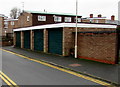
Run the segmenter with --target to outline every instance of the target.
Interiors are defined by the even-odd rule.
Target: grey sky
[[[24,2],[24,9],[27,10],[40,11],[44,11],[44,9],[48,12],[66,13],[71,13],[75,14],[75,7],[76,9],[75,4],[76,0],[1,0],[0,3],[0,14],[4,14],[8,16],[9,16],[10,11],[13,7],[17,7],[21,9],[22,9],[22,2]],[[95,17],[96,16],[99,14],[103,14],[102,15],[107,17],[109,19],[111,15],[115,15],[117,20],[118,18],[118,1],[120,1],[120,0],[78,0],[78,14],[84,17],[88,17],[89,15],[89,14],[93,13]]]

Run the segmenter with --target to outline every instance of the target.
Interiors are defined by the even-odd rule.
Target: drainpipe
[[[78,10],[78,0],[76,0],[76,25],[75,38],[75,58],[77,58],[77,28],[78,16],[77,18]]]

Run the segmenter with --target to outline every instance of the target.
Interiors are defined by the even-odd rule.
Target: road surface
[[[2,54],[0,52],[0,55],[2,55],[2,70],[1,73],[2,73],[14,82],[14,83],[11,83],[14,84],[15,83],[16,84],[20,86],[25,85],[88,85],[88,87],[94,87],[92,86],[96,87],[100,86],[101,87],[106,87],[102,85],[102,83],[99,83],[98,84],[97,79],[96,81],[92,81],[92,80],[96,80],[95,79],[87,77],[82,75],[75,74],[74,72],[71,72],[67,70],[65,70],[55,66],[47,64],[48,63],[39,62],[34,60],[26,59],[28,58],[23,56],[4,50],[2,50]],[[104,83],[103,81],[103,85]],[[4,82],[3,84],[5,84]]]

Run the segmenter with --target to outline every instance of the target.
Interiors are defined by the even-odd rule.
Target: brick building
[[[64,14],[52,13],[44,12],[30,11],[25,11],[22,13],[21,14],[18,18],[18,22],[17,26],[18,28],[23,27],[27,27],[41,25],[49,24],[64,23],[75,23],[75,19],[76,15],[70,14]],[[79,16],[78,14],[78,22],[81,22],[81,17],[83,16]]]
[[[4,20],[8,19],[7,18],[5,15],[1,14],[0,15],[0,37],[4,36],[2,34],[2,32],[4,28]]]
[[[50,53],[65,56],[70,56],[71,54],[71,49],[74,49],[75,35],[75,23],[57,23],[53,24],[50,24],[35,26],[23,28],[14,29],[14,46],[17,47],[33,50],[47,52],[45,53]],[[78,23],[78,56],[77,54],[78,58],[80,58],[87,59],[97,61],[111,64],[115,64],[118,63],[119,57],[118,53],[119,53],[118,41],[117,26],[118,25],[102,24],[94,24],[82,23]]]
[[[118,20],[115,20],[115,16],[113,15],[112,14],[111,19],[107,19],[106,17],[102,17],[102,15],[100,14],[96,17],[95,18],[93,14],[90,14],[90,16],[85,18],[82,18],[82,22],[89,23],[100,23],[113,24],[118,24]]]
[[[25,12],[21,13],[19,17],[17,18],[19,19],[9,19],[2,16],[1,18],[0,16],[1,28],[2,26],[1,30],[2,34],[0,35],[6,39],[11,38],[12,40],[13,36],[13,29],[17,28],[26,27],[41,25],[51,24],[62,23],[66,22],[69,23],[75,23],[76,18],[75,20],[76,15],[70,14],[66,14],[50,13],[44,12],[28,11],[23,11]],[[78,15],[78,22],[81,22],[81,16]]]
[[[4,27],[2,32],[3,36],[4,36],[8,37],[13,38],[13,30],[14,28],[18,28],[17,25],[18,19],[7,19],[5,20],[4,21]]]
[[[1,32],[0,36],[3,37],[4,37],[11,34],[12,35],[13,34],[13,30],[14,28],[18,28],[17,25],[17,20],[19,19],[8,19],[8,17],[2,14],[0,14],[0,28]]]
[[[17,28],[17,20],[19,19],[10,19],[6,16],[2,14],[0,14],[0,44],[1,46],[5,46],[12,45],[13,41],[13,29],[16,28]]]

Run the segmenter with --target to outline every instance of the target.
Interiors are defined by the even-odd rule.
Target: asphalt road
[[[42,64],[32,61],[28,60],[16,55],[3,51],[2,54],[0,52],[0,56],[1,54],[2,56],[2,72],[4,72],[4,74],[5,74],[10,78],[18,85],[89,85],[89,86],[91,85],[92,87],[96,87],[96,85],[101,85],[96,83],[95,83],[89,80],[84,79],[68,73],[58,70],[48,66],[46,66]],[[103,87],[105,86],[100,86]]]

